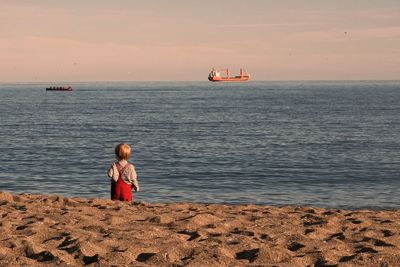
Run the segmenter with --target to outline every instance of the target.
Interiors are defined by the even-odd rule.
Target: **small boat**
[[[70,86],[66,87],[62,86],[53,86],[46,88],[46,91],[73,91],[72,87]]]
[[[229,69],[219,71],[213,68],[209,74],[208,79],[209,81],[216,82],[244,82],[249,80],[250,79],[250,75],[244,70],[241,67],[240,71],[240,75],[230,77]],[[226,73],[226,76],[224,77],[221,76],[221,73]]]

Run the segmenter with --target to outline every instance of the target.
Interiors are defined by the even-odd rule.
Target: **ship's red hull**
[[[208,77],[209,81],[216,82],[245,82],[249,80],[249,76],[237,76],[235,77]]]

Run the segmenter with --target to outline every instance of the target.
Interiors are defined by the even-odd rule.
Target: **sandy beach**
[[[400,266],[400,211],[376,211],[362,210],[354,211],[291,206],[277,207],[254,205],[226,205],[186,203],[162,204],[125,203],[102,199],[69,198],[53,196],[22,194],[16,195],[0,191],[0,266],[80,266],[84,265],[99,266]]]

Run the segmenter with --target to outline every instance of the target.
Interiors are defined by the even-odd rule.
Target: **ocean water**
[[[334,81],[328,82],[254,82],[233,84],[201,82],[107,82],[73,83],[74,92],[47,92],[43,89],[49,85],[38,83],[0,84],[0,191],[10,191],[16,193],[34,193],[103,198],[109,198],[110,184],[106,172],[114,158],[114,146],[121,142],[130,143],[133,147],[132,161],[136,165],[141,191],[134,196],[136,200],[148,202],[165,202],[250,203],[274,205],[311,205],[320,207],[390,209],[400,207],[400,81]]]

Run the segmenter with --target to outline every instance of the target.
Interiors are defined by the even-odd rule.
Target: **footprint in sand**
[[[289,250],[294,252],[295,251],[296,251],[306,246],[302,244],[297,242],[292,242],[288,247]]]
[[[26,252],[26,256],[29,258],[36,260],[39,262],[43,262],[52,261],[56,259],[56,258],[51,252],[47,251],[43,251],[39,253],[36,253]]]
[[[304,211],[305,213],[316,214],[316,211],[313,209],[309,209]]]
[[[216,224],[210,223],[212,224],[208,224],[204,226],[206,227],[204,228],[213,229],[217,228]]]
[[[157,254],[155,253],[151,253],[152,252],[148,253],[142,253],[137,256],[136,261],[143,262],[145,262],[155,255]]]
[[[339,259],[339,263],[340,261],[341,263],[350,261],[356,257],[357,255],[358,254],[354,254],[349,256],[344,256]]]
[[[327,216],[335,214],[337,211],[336,212],[332,211],[325,211],[327,212],[324,212],[321,214]]]
[[[43,262],[52,261],[58,259],[57,257],[52,254],[52,253],[46,250],[37,252],[39,249],[36,244],[32,243],[28,242],[30,241],[26,241],[22,243],[24,247],[25,256],[31,259],[35,260],[39,262]]]
[[[70,235],[66,235],[63,241],[57,248],[61,250],[64,250],[71,254],[79,250],[78,243],[77,245],[78,239],[73,239]]]
[[[36,232],[31,229],[27,228],[30,226],[27,224],[25,225],[21,225],[16,227],[16,231],[20,232],[18,233],[25,236],[31,236],[36,234]]]
[[[351,218],[347,219],[347,220],[354,224],[361,224],[363,221],[356,218]]]
[[[162,216],[153,216],[146,219],[146,221],[153,223],[155,223],[160,224],[162,220],[161,217]]]
[[[306,214],[306,215],[299,217],[304,220],[306,221],[304,223],[303,221],[303,226],[307,227],[308,226],[312,226],[326,224],[327,222],[327,221],[320,217],[316,216],[312,214]]]
[[[9,249],[13,249],[13,248],[17,247],[17,245],[14,241],[10,240],[12,238],[8,238],[10,239],[3,240],[3,246],[9,248]]]
[[[272,238],[267,234],[262,234],[261,236],[260,234],[260,239],[261,239],[265,241],[272,241]]]
[[[112,252],[124,252],[129,248],[122,248],[122,249],[118,247],[112,247]]]
[[[394,245],[383,241],[378,239],[377,239],[375,240],[374,241],[374,245],[377,246],[390,247],[394,247]]]
[[[355,252],[358,253],[377,253],[379,252],[374,249],[370,247],[364,246],[358,246],[357,248],[359,249]]]
[[[308,228],[304,230],[304,234],[306,235],[310,233],[315,232],[315,230],[314,229],[310,229]]]
[[[386,230],[382,230],[382,232],[384,236],[385,237],[389,237],[394,235],[396,234],[389,230],[384,229]]]
[[[254,249],[246,250],[236,253],[236,259],[240,260],[243,259],[247,260],[251,263],[255,261],[257,258],[259,254],[260,250],[261,249],[258,248]]]
[[[343,232],[338,232],[340,233],[336,233],[332,235],[327,239],[329,240],[333,239],[336,238],[334,239],[344,240],[345,238],[345,236]]]
[[[187,241],[191,241],[201,236],[200,235],[197,231],[193,231],[183,230],[176,233],[180,234],[184,234],[189,236],[189,239],[188,237]]]
[[[13,205],[14,209],[21,211],[27,211],[27,207],[24,205]]]
[[[99,256],[100,255],[96,254],[92,256],[84,256],[82,259],[85,265],[87,265],[98,262],[99,260]]]
[[[19,230],[23,230],[29,227],[27,226],[29,225],[20,225],[22,226],[17,226],[16,228],[17,232]]]
[[[60,233],[62,234],[52,237],[51,237],[43,241],[43,243],[46,243],[50,241],[55,240],[57,241],[63,239],[65,237],[71,235],[68,233]]]
[[[256,235],[255,234],[253,231],[246,230],[242,230],[238,228],[235,228],[235,229],[231,231],[231,233],[236,234],[252,237]]]
[[[361,241],[364,242],[368,242],[374,245],[374,246],[385,247],[394,247],[394,245],[383,241],[378,239],[366,237]]]

